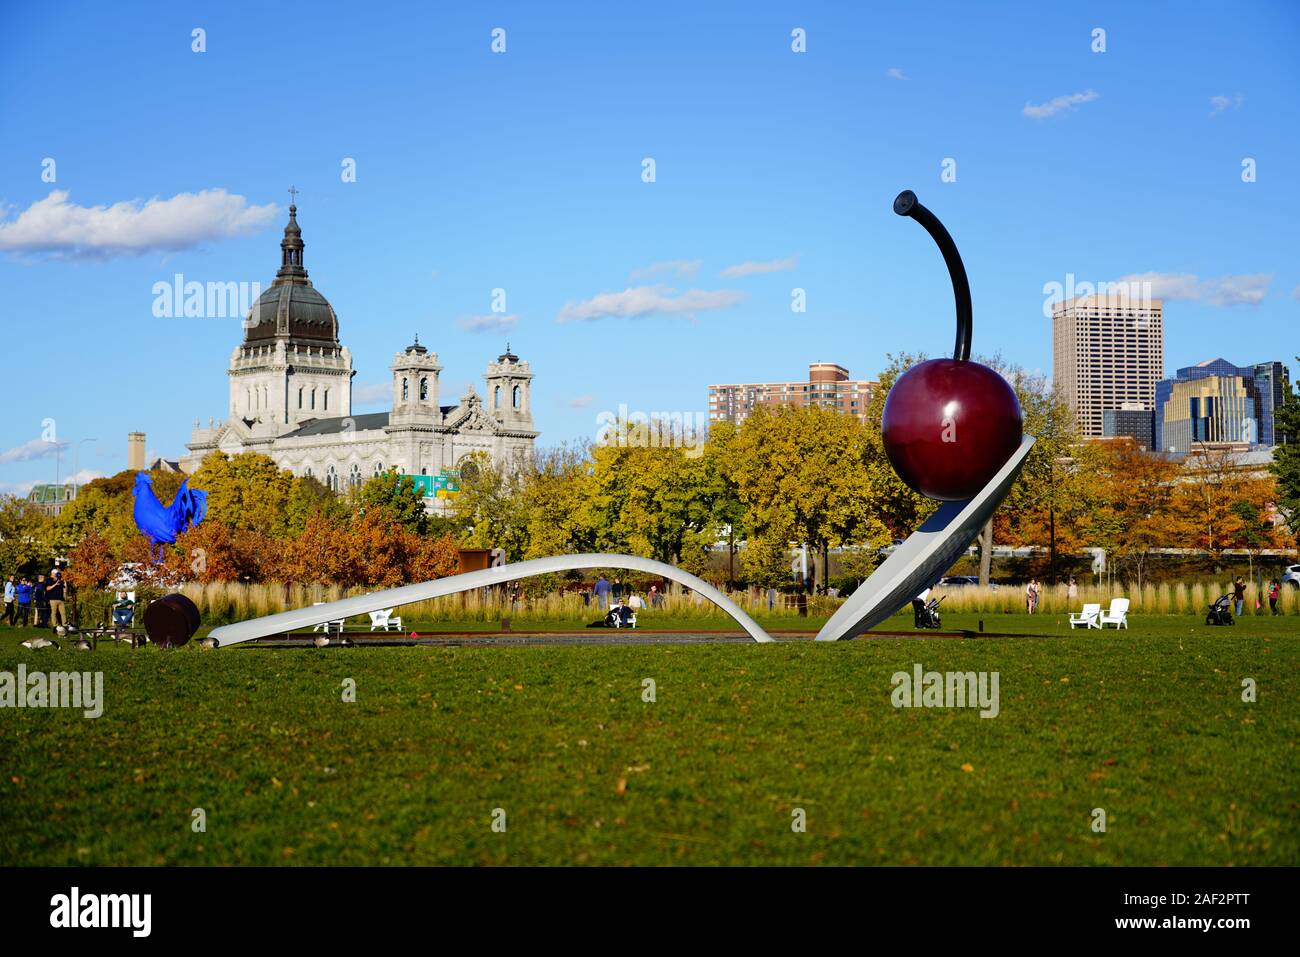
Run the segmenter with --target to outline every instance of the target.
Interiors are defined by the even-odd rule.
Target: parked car
[[[977,576],[948,576],[941,579],[939,584],[943,586],[953,587],[979,584],[979,580]]]
[[[1286,585],[1288,584],[1293,588],[1300,589],[1300,564],[1289,566],[1285,572],[1281,580],[1282,584]]]

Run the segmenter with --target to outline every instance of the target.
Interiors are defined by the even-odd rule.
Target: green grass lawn
[[[0,669],[103,670],[104,716],[90,721],[73,711],[0,709],[0,859],[9,864],[1235,864],[1299,864],[1300,619],[1249,619],[1237,628],[1209,629],[1193,617],[1135,618],[1130,632],[1073,632],[1049,616],[985,615],[986,630],[1049,637],[651,646],[233,649],[25,651],[17,631],[0,628]],[[890,676],[919,662],[927,670],[998,671],[1001,714],[983,720],[975,709],[894,709]],[[953,615],[944,627],[977,630],[979,617]],[[1241,702],[1243,678],[1257,682],[1258,702]],[[807,833],[792,832],[792,810],[806,811]],[[1107,812],[1107,832],[1091,830],[1093,808]],[[191,830],[193,808],[206,811],[206,833]],[[346,679],[356,681],[356,703],[340,700]],[[490,828],[496,807],[506,812],[506,832]],[[641,700],[646,677],[656,682],[656,702]],[[885,626],[910,629],[910,616]]]

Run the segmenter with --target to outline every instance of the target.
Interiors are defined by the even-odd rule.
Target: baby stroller
[[[1209,610],[1206,617],[1206,624],[1214,626],[1234,625],[1234,620],[1231,610],[1232,595],[1225,594],[1209,606]]]
[[[939,598],[931,599],[927,602],[923,602],[920,597],[912,599],[912,605],[914,613],[914,627],[921,629],[938,629],[940,625],[940,619],[939,606],[945,596],[940,596]]]

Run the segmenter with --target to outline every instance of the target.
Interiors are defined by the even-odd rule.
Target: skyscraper
[[[1279,440],[1275,433],[1274,422],[1274,414],[1277,408],[1283,404],[1290,389],[1289,370],[1280,360],[1253,364],[1260,425],[1259,442],[1267,447],[1278,444]]]
[[[1284,363],[1274,361],[1238,366],[1221,357],[1176,370],[1175,377],[1159,381],[1156,386],[1155,443],[1160,450],[1187,453],[1191,442],[1207,442],[1269,446],[1276,444],[1274,413],[1289,389],[1289,373]]]
[[[1155,411],[1155,385],[1163,373],[1163,323],[1162,300],[1133,298],[1123,295],[1099,295],[1072,298],[1053,305],[1053,381],[1056,394],[1074,413],[1083,437],[1103,437],[1105,411],[1134,408]]]

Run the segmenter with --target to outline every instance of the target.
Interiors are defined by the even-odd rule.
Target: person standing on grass
[[[1078,585],[1077,578],[1072,575],[1069,579],[1067,587],[1067,596],[1072,605],[1078,596]]]
[[[17,609],[17,616],[20,627],[27,628],[34,589],[29,580],[24,575],[15,589],[15,602]]]
[[[16,619],[16,610],[15,606],[16,598],[16,588],[13,575],[9,575],[5,581],[4,590],[4,619],[7,625],[13,626]]]
[[[1246,584],[1241,576],[1238,576],[1233,583],[1233,599],[1235,607],[1235,614],[1237,618],[1241,617],[1243,613],[1245,601]]]
[[[60,626],[66,627],[68,622],[65,612],[65,586],[61,576],[55,577],[45,590],[46,597],[50,611],[49,625],[56,628]]]
[[[35,627],[42,628],[48,627],[49,608],[45,575],[39,574],[32,588],[32,600],[34,612],[34,618],[33,623]]]
[[[607,609],[611,587],[609,582],[602,573],[595,584],[594,591],[597,597],[598,608],[603,611]]]
[[[1277,579],[1273,579],[1270,583],[1268,594],[1268,599],[1271,615],[1274,616],[1280,615],[1277,609],[1277,603],[1280,597],[1280,583]]]

